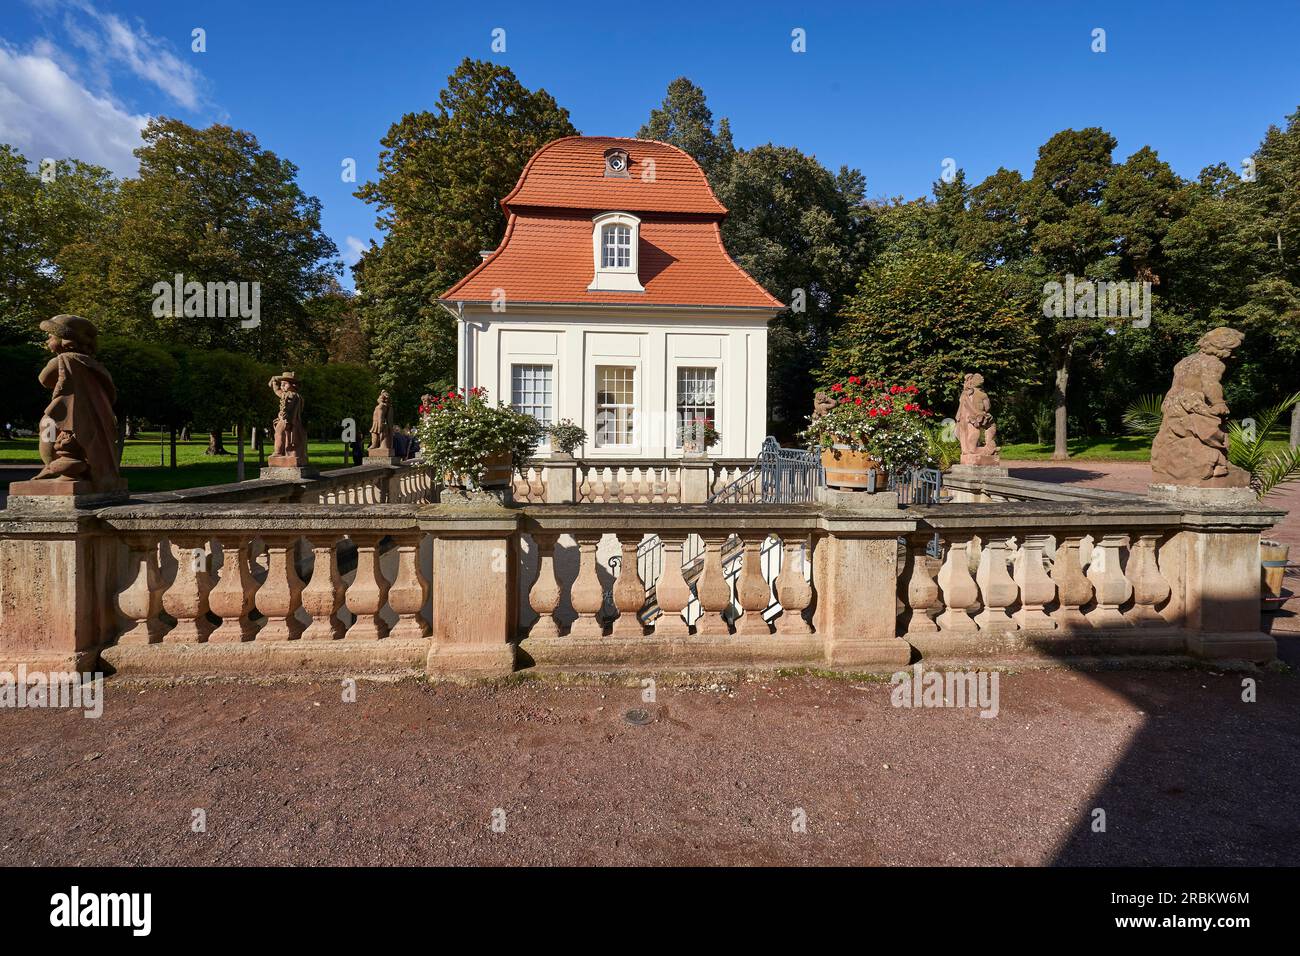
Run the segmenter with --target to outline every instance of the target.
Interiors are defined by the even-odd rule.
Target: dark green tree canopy
[[[690,155],[702,168],[711,181],[725,167],[735,152],[729,121],[725,118],[720,119],[715,128],[714,119],[702,89],[684,76],[672,80],[660,106],[651,110],[648,121],[637,133],[638,138],[657,140],[675,145]]]

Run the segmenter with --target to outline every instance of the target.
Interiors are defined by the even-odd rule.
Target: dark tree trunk
[[[214,430],[209,432],[209,440],[205,455],[222,455],[229,454],[223,443],[223,434],[221,430]]]
[[[177,432],[175,426],[170,427],[170,469],[177,469]]]
[[[245,481],[245,444],[243,424],[241,423],[236,426],[237,450],[237,457],[236,480],[240,482]]]

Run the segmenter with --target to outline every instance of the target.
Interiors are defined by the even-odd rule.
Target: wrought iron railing
[[[816,501],[818,489],[825,485],[825,474],[818,454],[804,449],[781,447],[774,437],[767,436],[753,467],[712,495],[708,502],[739,503],[808,503]]]

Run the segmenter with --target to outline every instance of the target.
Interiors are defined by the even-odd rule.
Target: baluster
[[[392,639],[412,639],[428,637],[429,627],[421,614],[428,596],[428,584],[421,570],[419,556],[420,532],[404,532],[397,535],[398,565],[397,575],[387,595],[389,605],[398,619],[388,636]]]
[[[118,640],[118,644],[150,644],[159,642],[162,637],[163,624],[159,617],[162,607],[161,576],[158,563],[158,541],[151,536],[132,535],[128,539],[131,580],[117,595],[117,609],[130,623]]]
[[[582,532],[573,534],[579,548],[579,572],[570,590],[571,603],[578,616],[570,627],[569,637],[601,637],[604,631],[599,615],[604,603],[604,595],[597,571],[597,558],[596,553],[601,537],[600,533]]]
[[[951,540],[946,558],[937,576],[937,582],[941,590],[945,609],[937,618],[938,624],[943,631],[976,631],[976,625],[968,609],[975,604],[978,598],[978,589],[970,571],[970,556],[971,540],[968,534],[963,541]]]
[[[560,635],[559,623],[554,616],[562,597],[562,588],[554,568],[554,553],[558,533],[540,531],[533,534],[539,556],[539,575],[529,592],[529,606],[540,616],[529,632],[531,637],[552,638]]]
[[[1058,626],[1067,629],[1091,628],[1089,620],[1080,609],[1091,601],[1093,593],[1092,583],[1082,571],[1081,552],[1083,536],[1073,532],[1065,532],[1058,536],[1058,544],[1050,577],[1056,585],[1058,608],[1052,615]]]
[[[619,614],[611,629],[611,636],[621,637],[644,636],[645,630],[638,616],[646,602],[646,589],[640,577],[637,563],[637,554],[641,534],[625,533],[618,536],[621,556],[619,572],[614,584],[612,597]]]
[[[531,496],[532,503],[544,503],[546,499],[546,475],[543,469],[539,467],[532,469],[533,478],[529,481],[529,488]]]
[[[312,546],[314,565],[310,581],[303,590],[301,597],[302,605],[313,620],[302,633],[302,640],[332,640],[341,638],[344,633],[344,625],[337,615],[343,604],[344,588],[338,566],[336,550],[337,538],[331,536],[327,543]]]
[[[1132,626],[1119,607],[1131,596],[1133,588],[1123,571],[1121,560],[1121,549],[1128,545],[1127,535],[1108,534],[1102,536],[1101,541],[1093,548],[1093,556],[1086,575],[1094,587],[1095,607],[1086,615],[1096,628]]]
[[[651,502],[656,504],[665,503],[667,499],[667,484],[665,478],[665,469],[662,467],[650,470],[651,482]]]
[[[390,585],[381,570],[379,547],[382,536],[371,532],[348,535],[357,547],[357,564],[356,575],[346,594],[346,606],[356,617],[354,623],[346,631],[344,640],[377,640],[386,636],[387,626],[379,613],[385,605]]]
[[[258,626],[249,617],[254,605],[257,586],[250,570],[250,539],[244,535],[222,535],[217,538],[224,554],[219,580],[208,596],[210,610],[222,619],[220,625],[208,636],[208,643],[246,642],[254,638]]]
[[[1157,549],[1162,535],[1158,533],[1144,533],[1139,536],[1137,542],[1131,547],[1127,569],[1127,576],[1133,587],[1134,604],[1129,615],[1131,620],[1140,626],[1167,625],[1168,621],[1155,607],[1170,596],[1171,587],[1159,568]]]
[[[256,608],[266,617],[266,622],[255,638],[259,641],[285,641],[297,638],[299,627],[294,615],[301,604],[301,595],[304,585],[295,568],[295,554],[298,535],[288,534],[263,534],[268,558],[268,573],[262,587],[258,589],[255,600]]]
[[[207,541],[206,536],[177,535],[171,539],[171,552],[176,564],[176,576],[163,595],[161,608],[177,620],[177,625],[163,637],[167,643],[195,643],[205,641],[213,628],[207,617],[212,580],[208,567]]]
[[[771,630],[762,613],[771,605],[771,587],[763,576],[761,551],[768,535],[761,533],[756,535],[749,533],[743,537],[743,563],[741,572],[736,582],[736,596],[743,612],[736,623],[736,634],[753,636],[770,634]]]
[[[908,539],[908,563],[903,580],[903,588],[910,613],[907,630],[908,635],[933,632],[940,630],[934,619],[942,607],[939,589],[934,576],[935,570],[927,551],[929,536],[919,536]]]
[[[577,493],[578,502],[588,502],[592,501],[593,490],[590,475],[590,467],[584,467],[581,471],[581,480],[578,486]]]
[[[722,613],[731,605],[731,592],[722,565],[721,550],[728,537],[724,534],[717,532],[700,533],[705,545],[703,569],[696,583],[696,595],[700,603],[701,614],[696,623],[697,635],[716,636],[727,635],[731,631]]]
[[[812,547],[811,539],[806,542],[788,536],[783,541],[784,554],[781,569],[774,581],[777,599],[782,608],[782,612],[775,622],[776,633],[787,636],[808,634],[813,630],[809,621],[804,618],[803,613],[811,604],[814,591],[806,576],[810,565],[808,549]]]
[[[1006,538],[992,537],[983,547],[976,576],[984,608],[973,618],[980,629],[995,632],[1015,631],[1018,626],[1008,610],[1017,598],[1017,587],[1007,569],[1008,561],[1008,547]]]
[[[678,536],[666,537],[661,534],[663,562],[663,567],[655,587],[656,602],[661,612],[654,625],[654,632],[657,637],[684,638],[689,636],[689,628],[681,614],[691,599],[691,591],[682,573],[684,539]]]
[[[1014,579],[1019,591],[1021,606],[1014,616],[1021,629],[1048,630],[1056,629],[1056,622],[1045,612],[1045,606],[1052,601],[1056,593],[1056,586],[1045,570],[1044,554],[1048,536],[1036,534],[1025,535],[1025,540],[1016,557],[1014,569]]]

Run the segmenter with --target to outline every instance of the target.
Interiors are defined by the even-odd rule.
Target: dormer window
[[[608,212],[593,218],[593,253],[594,277],[587,291],[621,291],[644,292],[638,276],[639,218],[627,213]]]

